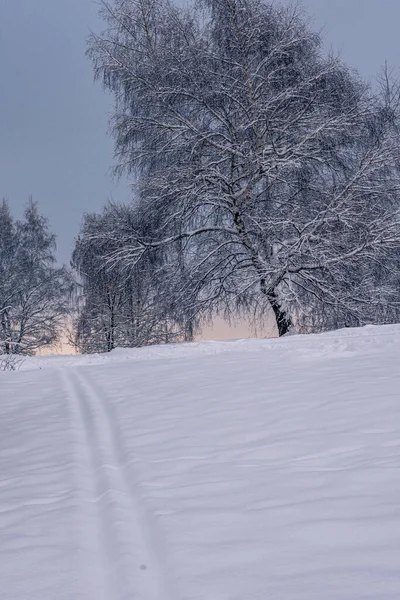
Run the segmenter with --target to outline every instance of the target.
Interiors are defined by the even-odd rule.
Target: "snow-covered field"
[[[118,350],[106,356],[44,357],[26,360],[19,372],[0,374],[0,600],[398,600],[400,596],[400,325],[344,331],[316,336],[230,342],[208,342],[133,350]]]

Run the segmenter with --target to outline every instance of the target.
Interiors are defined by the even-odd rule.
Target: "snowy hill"
[[[212,342],[116,351],[108,355],[27,359],[18,373],[0,373],[0,600],[261,600],[398,600],[400,592],[400,325],[343,331],[315,336],[229,342]]]

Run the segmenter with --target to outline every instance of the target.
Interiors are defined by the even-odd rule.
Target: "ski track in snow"
[[[111,407],[103,396],[95,390],[89,379],[79,371],[72,372],[60,371],[61,379],[71,401],[78,426],[82,455],[76,459],[83,461],[83,469],[79,479],[89,481],[89,495],[85,500],[91,507],[89,516],[86,509],[82,533],[82,544],[86,546],[87,558],[93,565],[87,570],[89,564],[83,563],[83,576],[86,580],[85,599],[102,600],[129,600],[136,598],[143,600],[178,600],[178,596],[172,593],[163,558],[159,554],[160,541],[152,526],[144,504],[140,501],[138,488],[132,478],[131,470],[127,469],[121,438]],[[88,530],[87,523],[93,523]],[[97,589],[92,589],[95,582]]]
[[[386,326],[272,340],[245,340],[234,342],[211,342],[116,351],[107,356],[41,357],[26,360],[20,373],[0,373],[0,600],[396,600],[400,599],[400,326]]]

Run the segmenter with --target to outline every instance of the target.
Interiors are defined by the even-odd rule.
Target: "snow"
[[[400,596],[400,368],[400,326],[387,326],[273,340],[242,340],[231,342],[210,342],[114,351],[110,355],[37,357],[25,361],[18,372],[0,374],[0,600],[129,600],[362,600],[397,600]]]

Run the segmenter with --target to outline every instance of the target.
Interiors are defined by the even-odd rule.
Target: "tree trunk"
[[[289,332],[293,325],[292,321],[290,317],[287,313],[282,307],[279,302],[277,296],[275,292],[270,293],[268,294],[268,298],[274,313],[278,330],[279,337],[283,336]]]
[[[11,354],[11,349],[10,338],[9,331],[10,333],[9,321],[7,317],[8,316],[6,310],[3,310],[1,314],[2,314],[2,320],[1,322],[4,339],[4,351],[6,355]]]
[[[245,225],[239,210],[237,208],[234,214],[234,222],[240,238],[244,247],[248,251],[251,260],[256,271],[260,278],[260,288],[262,293],[266,295],[274,312],[275,317],[278,330],[279,338],[289,332],[293,325],[291,318],[282,307],[275,291],[268,290],[266,281],[263,275],[264,267],[256,250],[253,246],[247,233]]]
[[[185,326],[184,341],[187,342],[191,342],[194,340],[194,336],[193,325],[192,321],[188,321]]]
[[[108,350],[109,352],[115,348],[115,314],[114,307],[113,305],[111,309],[110,322],[110,331],[109,344],[109,348]]]

